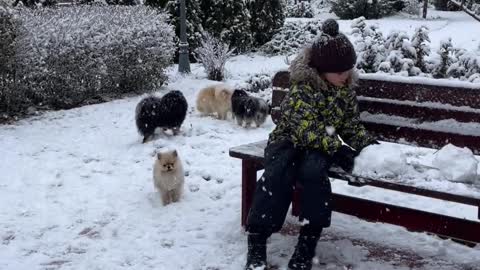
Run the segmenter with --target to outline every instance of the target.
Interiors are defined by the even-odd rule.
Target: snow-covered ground
[[[176,74],[175,66],[170,71],[170,84],[159,91],[159,95],[170,89],[181,89],[191,105],[180,136],[160,135],[156,140],[143,145],[134,125],[134,109],[141,96],[64,111],[51,112],[10,125],[0,126],[0,270],[65,269],[131,269],[240,270],[244,266],[246,251],[246,236],[240,225],[241,175],[240,160],[228,157],[228,149],[237,145],[266,139],[274,125],[270,119],[259,129],[246,129],[236,125],[231,121],[222,121],[207,117],[200,117],[193,107],[196,93],[202,87],[213,83],[206,79],[202,68],[192,64],[192,74],[185,77]],[[317,249],[318,264],[313,269],[480,269],[480,247],[471,248],[422,233],[408,232],[401,227],[370,223],[335,212],[331,227],[326,229]],[[164,148],[176,148],[183,162],[186,173],[186,191],[181,201],[164,207],[153,187],[152,170],[155,152]],[[338,192],[475,220],[477,216],[476,208],[371,188],[360,188],[348,186],[341,181],[333,181],[333,189]],[[243,83],[252,75],[262,73],[271,74],[287,67],[283,57],[247,56],[234,57],[227,65],[229,79],[227,83],[234,85]],[[477,48],[480,34],[474,34],[479,28],[476,22],[470,23],[468,28],[460,28],[463,20],[471,20],[466,15],[457,21],[431,20],[433,32],[462,41],[464,47]],[[284,270],[294,246],[295,236],[287,232],[272,236],[269,245],[269,261]],[[422,156],[431,157],[433,150],[383,143],[378,151],[385,155],[392,154],[395,163],[398,150],[414,159]],[[459,183],[439,181],[433,183],[440,188],[453,189],[478,195],[478,189]],[[393,17],[381,22],[385,29],[424,22],[420,20],[397,20]],[[288,224],[295,224],[294,218],[288,217]],[[347,22],[341,21],[342,31]]]

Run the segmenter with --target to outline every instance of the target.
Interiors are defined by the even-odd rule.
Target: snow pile
[[[405,154],[393,144],[382,144],[378,145],[372,145],[363,149],[359,156],[355,159],[355,165],[354,174],[375,178],[392,178],[406,173],[408,169],[407,160]]]
[[[426,184],[421,182],[436,180],[438,185],[438,181],[445,181],[462,182],[468,184],[476,184],[478,181],[478,164],[479,162],[470,149],[457,147],[449,143],[437,152],[432,149],[423,149],[426,151],[420,151],[412,152],[412,150],[398,144],[387,143],[383,143],[379,145],[372,145],[365,148],[355,160],[355,168],[352,174],[377,179],[389,179],[401,181],[413,181],[419,184]]]
[[[438,151],[434,156],[433,163],[432,165],[440,170],[441,174],[447,179],[451,181],[460,182],[468,182],[472,183],[476,181],[478,165],[479,161],[475,157],[470,149],[466,148],[460,148],[455,146],[451,144],[448,144]]]

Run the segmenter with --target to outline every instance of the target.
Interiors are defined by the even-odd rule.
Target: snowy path
[[[180,136],[161,136],[155,141],[142,145],[134,127],[134,108],[140,97],[132,98],[65,111],[53,112],[9,126],[0,126],[0,143],[2,150],[0,163],[0,270],[66,269],[180,269],[205,270],[224,269],[241,270],[245,260],[246,238],[240,226],[240,161],[227,156],[229,147],[265,139],[273,126],[271,119],[260,129],[244,129],[228,121],[220,121],[207,117],[201,117],[192,109],[196,91],[211,82],[204,79],[202,70],[193,65],[193,74],[186,78],[175,76],[168,89],[183,89],[191,108]],[[448,241],[442,241],[424,234],[410,233],[398,227],[369,223],[335,213],[332,226],[328,229],[317,250],[320,262],[327,263],[313,269],[344,269],[343,266],[351,266],[355,269],[411,269],[400,251],[417,255],[413,269],[480,269],[480,248],[473,249]],[[185,197],[178,203],[163,207],[152,185],[151,173],[154,152],[162,147],[177,148],[187,171]],[[233,84],[246,80],[249,74],[264,72],[271,74],[276,70],[286,67],[282,57],[267,59],[262,58],[238,57],[228,65]],[[336,181],[333,188],[362,195],[380,197],[390,202],[416,205],[431,204],[427,209],[440,210],[470,217],[475,210],[424,201],[382,192],[371,191],[344,186]],[[270,262],[284,266],[293,249],[294,236],[277,234],[272,237],[269,252]],[[382,259],[371,246],[395,253]]]

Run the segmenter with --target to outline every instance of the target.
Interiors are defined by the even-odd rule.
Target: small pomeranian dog
[[[238,125],[242,126],[245,121],[245,127],[249,127],[254,121],[257,127],[258,127],[265,122],[267,117],[269,113],[269,106],[263,99],[251,96],[245,91],[240,89],[238,89],[233,92],[231,99],[232,107],[232,114],[234,119],[236,119]]]
[[[143,143],[147,142],[154,134],[156,128],[163,128],[163,130],[172,129],[174,136],[178,134],[182,124],[185,119],[188,107],[188,104],[182,92],[176,90],[172,90],[163,96],[164,97],[149,96],[141,100],[136,107],[136,114],[135,116],[137,128],[139,132],[143,137]]]
[[[217,85],[209,86],[200,90],[196,100],[197,110],[204,115],[212,114],[213,113],[217,113],[218,119],[224,120],[227,118],[227,114],[231,109],[231,101],[232,91],[227,85],[223,84],[219,84]]]
[[[155,189],[156,187],[160,193],[163,205],[166,205],[173,202],[177,202],[180,198],[183,192],[184,184],[184,172],[181,160],[180,159],[176,150],[172,150],[161,153],[157,153],[156,159],[154,165],[153,176]]]

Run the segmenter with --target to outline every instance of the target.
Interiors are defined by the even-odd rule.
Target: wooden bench
[[[444,86],[385,81],[365,77],[360,80],[356,90],[358,96],[362,122],[370,132],[380,140],[385,141],[407,143],[433,148],[438,148],[450,143],[461,147],[466,146],[473,150],[476,154],[480,154],[480,129],[475,129],[475,125],[480,124],[480,87],[476,88]],[[480,243],[480,221],[460,218],[359,198],[333,192],[334,211],[350,215],[373,222],[380,222],[403,226],[409,230],[426,232],[472,244]],[[414,186],[400,181],[391,181],[363,178],[346,174],[341,169],[331,167],[329,177],[347,181],[349,185],[361,187],[370,186],[473,206],[478,208],[478,219],[480,219],[480,196],[459,194]],[[242,214],[241,221],[244,226],[251,205],[257,179],[257,172],[263,168],[265,141],[230,148],[230,156],[242,159]],[[288,71],[277,72],[273,79],[272,110],[271,115],[274,122],[279,121],[279,106],[290,86]],[[301,192],[301,188],[296,188],[292,204],[292,215],[298,215]],[[471,125],[469,130],[458,130],[461,125]],[[452,128],[451,124],[459,124]]]

